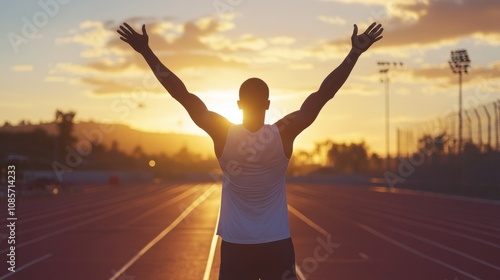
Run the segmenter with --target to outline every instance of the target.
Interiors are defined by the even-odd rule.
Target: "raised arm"
[[[225,139],[228,129],[231,124],[226,118],[218,114],[208,110],[206,106],[199,97],[189,92],[183,82],[171,71],[165,66],[161,62],[148,45],[149,38],[144,24],[142,27],[142,34],[138,33],[125,22],[117,32],[121,35],[120,39],[129,44],[131,47],[142,55],[150,67],[154,74],[163,86],[173,98],[183,105],[188,112],[193,121],[201,128],[207,132],[214,140]]]
[[[370,47],[374,43],[382,38],[383,29],[380,24],[374,22],[368,27],[366,31],[359,35],[357,34],[358,30],[355,24],[351,38],[352,47],[349,53],[340,65],[327,76],[322,83],[317,91],[309,95],[302,105],[300,109],[286,116],[277,122],[283,141],[291,141],[306,128],[312,124],[325,104],[334,97],[337,92],[342,86],[350,74],[360,55]]]

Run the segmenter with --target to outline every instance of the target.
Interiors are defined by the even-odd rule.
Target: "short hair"
[[[240,100],[243,99],[248,99],[249,97],[253,99],[254,97],[262,100],[268,100],[269,98],[269,89],[266,83],[261,79],[253,77],[248,79],[241,84],[239,91],[239,96]]]

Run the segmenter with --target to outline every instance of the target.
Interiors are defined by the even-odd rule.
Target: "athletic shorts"
[[[297,280],[295,269],[295,257],[293,244],[291,238],[281,240],[267,243],[255,244],[238,244],[222,241],[221,248],[221,261],[219,275],[219,280]]]

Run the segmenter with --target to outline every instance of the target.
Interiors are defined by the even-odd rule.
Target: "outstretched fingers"
[[[120,30],[117,30],[117,33],[121,35],[122,37],[127,38],[129,35]]]
[[[132,32],[127,28],[122,25],[120,25],[120,30],[125,34],[128,36],[132,35]]]
[[[379,24],[370,32],[374,34],[373,35],[379,34],[381,33],[383,29],[381,24]]]
[[[131,43],[126,39],[127,38],[122,37],[120,37],[121,40],[129,44]]]
[[[122,24],[128,29],[131,34],[138,34],[130,25],[125,22]]]
[[[120,25],[118,30],[117,31],[118,34],[122,36],[119,38],[125,42],[129,43],[129,40],[132,36],[139,35],[128,23],[125,22],[121,25]],[[145,25],[143,25],[143,34],[145,30]]]
[[[384,30],[385,29],[381,27],[381,24],[379,24],[376,29],[375,33],[373,35],[374,39],[375,37],[374,42],[375,42],[381,39],[382,39],[383,35],[382,37],[381,35]]]
[[[137,32],[128,24],[125,22],[115,31],[120,35],[120,39],[131,46],[134,50],[140,53],[148,49],[148,36],[146,30],[146,26],[142,24],[142,34]]]
[[[353,34],[351,38],[352,44],[353,47],[360,50],[364,52],[374,43],[382,39],[381,35],[383,31],[382,25],[375,22],[373,22],[362,34],[358,35],[357,34],[358,29],[356,23],[354,26]]]
[[[367,29],[368,32],[365,31],[365,33],[370,39],[373,43],[381,39],[383,37],[379,35],[381,35],[384,29],[383,29],[381,24],[377,24],[374,28],[375,22]],[[368,31],[369,30],[371,31]]]
[[[378,41],[384,37],[382,36],[378,36],[380,37],[375,37],[377,38],[373,39],[373,43],[377,42]]]
[[[384,29],[382,28],[380,28],[377,32],[373,33],[372,37],[377,37],[381,35]]]
[[[366,30],[364,33],[364,34],[368,35],[372,30],[376,24],[376,22],[373,22]]]

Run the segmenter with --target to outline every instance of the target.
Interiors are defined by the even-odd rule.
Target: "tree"
[[[330,150],[328,152],[328,158],[329,160],[337,171],[350,173],[351,172],[363,172],[367,171],[368,167],[368,157],[367,148],[364,141],[359,143],[352,143],[348,145],[344,143],[340,144],[332,143]]]
[[[136,145],[132,152],[132,156],[136,158],[141,159],[146,157],[146,155],[143,150],[141,146],[140,145]]]
[[[332,164],[328,155],[329,150],[330,150],[333,143],[331,140],[326,140],[324,141],[315,143],[315,148],[312,154],[313,161],[322,165]]]
[[[191,164],[200,161],[200,155],[191,153],[188,148],[187,146],[183,146],[173,157],[176,161],[182,164]]]
[[[119,143],[115,140],[113,140],[111,144],[110,151],[112,154],[116,154],[119,153]]]
[[[434,137],[428,134],[424,135],[418,140],[419,144],[419,149],[424,151],[428,151],[433,155],[445,154],[444,153],[445,147],[448,140],[446,133],[442,133]]]
[[[57,158],[65,153],[67,147],[71,146],[77,140],[76,137],[72,136],[72,132],[74,123],[73,123],[76,113],[72,111],[65,113],[57,109],[55,116],[55,122],[57,126],[59,134],[57,138],[58,155],[56,156]]]

